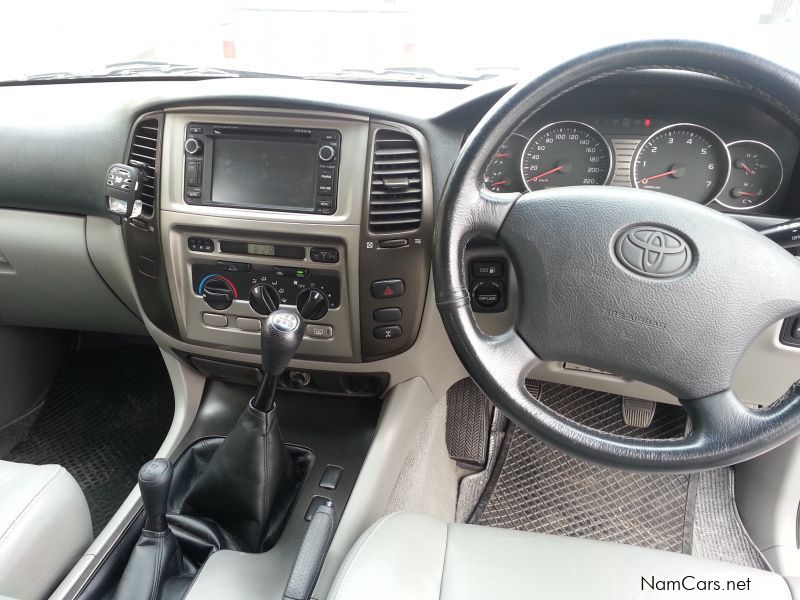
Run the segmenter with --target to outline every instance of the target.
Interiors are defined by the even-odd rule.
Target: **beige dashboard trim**
[[[301,266],[338,275],[342,283],[341,306],[329,312],[323,323],[333,327],[334,339],[304,339],[299,352],[305,357],[352,362],[360,359],[359,298],[358,283],[360,232],[368,157],[369,119],[313,112],[274,110],[257,110],[237,107],[226,110],[182,108],[168,111],[164,123],[161,179],[160,232],[169,286],[181,338],[203,348],[193,353],[211,357],[210,348],[224,349],[224,357],[231,359],[231,350],[258,352],[260,341],[257,333],[236,327],[214,328],[203,324],[201,314],[209,309],[194,292],[191,283],[191,264],[218,260],[240,260],[259,266]],[[206,122],[247,125],[338,129],[342,135],[336,213],[329,216],[186,204],[183,199],[184,163],[183,143],[189,122]],[[250,241],[257,243],[278,243],[334,247],[340,251],[341,261],[333,265],[313,263],[307,258],[301,261],[224,255],[217,250],[208,254],[189,251],[186,244],[189,236]],[[244,296],[225,311],[230,323],[236,323],[236,317],[259,318]]]

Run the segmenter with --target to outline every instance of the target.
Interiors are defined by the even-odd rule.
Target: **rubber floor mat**
[[[604,468],[573,457],[542,442],[522,430],[514,428],[506,435],[498,465],[470,521],[490,526],[607,541],[687,553],[691,551],[695,485],[688,475],[637,473]],[[528,387],[542,402],[565,416],[585,425],[611,433],[650,439],[683,438],[686,426],[686,412],[679,406],[659,405],[649,428],[637,428],[626,425],[621,415],[621,396],[550,383],[530,382]]]
[[[735,499],[734,470],[728,467],[702,472],[697,475],[697,497],[694,526],[694,542],[691,554],[699,557],[731,563],[764,570],[771,570],[768,563],[749,535],[739,516]]]
[[[10,453],[6,460],[37,464],[59,463],[72,474],[85,493],[90,508],[95,536],[101,531],[136,484],[138,471],[141,465],[154,456],[165,437],[171,423],[174,405],[172,387],[160,352],[154,348],[79,350],[66,358],[52,386],[44,407],[27,438]]]

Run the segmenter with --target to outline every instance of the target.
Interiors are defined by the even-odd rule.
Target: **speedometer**
[[[534,191],[546,188],[576,185],[604,185],[611,175],[612,157],[610,146],[604,137],[598,131],[586,124],[574,121],[562,121],[545,126],[533,135],[524,149],[521,165],[522,176],[528,190]]]
[[[657,131],[644,141],[636,154],[632,176],[634,186],[640,189],[659,191],[699,203],[707,203],[718,195],[727,181],[730,168],[730,154],[723,141],[711,130],[694,124],[682,123],[669,126]]]

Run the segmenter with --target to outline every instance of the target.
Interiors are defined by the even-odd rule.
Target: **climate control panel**
[[[236,300],[247,300],[256,313],[266,315],[282,304],[294,304],[304,312],[304,317],[311,321],[324,317],[328,310],[338,308],[341,302],[341,284],[337,275],[302,267],[254,266],[249,263],[225,261],[221,260],[214,263],[192,265],[192,289],[214,310],[225,310]]]
[[[192,286],[196,294],[202,297],[209,306],[216,310],[225,310],[235,300],[246,300],[257,313],[266,315],[274,309],[274,304],[285,304],[294,305],[308,313],[305,317],[309,320],[321,319],[329,310],[339,308],[341,301],[341,286],[339,276],[328,271],[318,271],[304,267],[293,267],[253,265],[243,262],[219,261],[215,263],[200,263],[192,265]]]

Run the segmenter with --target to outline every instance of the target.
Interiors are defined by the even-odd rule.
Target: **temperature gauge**
[[[761,205],[773,197],[780,187],[783,177],[783,169],[781,161],[776,152],[769,146],[761,142],[749,140],[733,142],[728,145],[731,158],[731,168],[730,177],[725,187],[717,198],[718,202],[728,208],[738,210],[747,210]]]
[[[484,186],[495,193],[523,191],[524,187],[520,180],[518,167],[520,158],[519,158],[526,139],[516,134],[512,134],[497,150],[491,159],[484,176]]]

